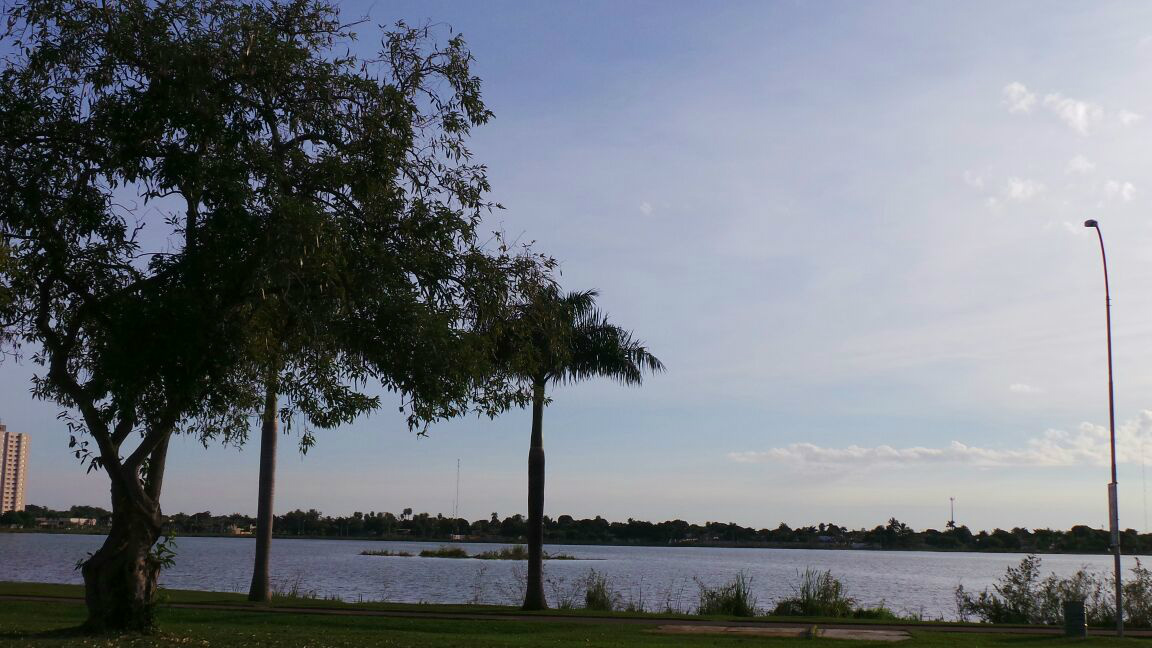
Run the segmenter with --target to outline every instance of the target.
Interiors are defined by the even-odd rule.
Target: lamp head
[[[1088,228],[1097,228],[1098,224],[1096,220],[1091,219],[1084,221],[1084,226]]]

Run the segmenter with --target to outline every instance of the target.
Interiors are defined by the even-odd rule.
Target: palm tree
[[[528,568],[527,587],[523,608],[528,611],[547,608],[542,579],[545,458],[542,440],[542,418],[548,384],[576,382],[595,377],[608,377],[627,385],[640,385],[644,372],[654,373],[664,371],[664,365],[627,331],[610,323],[607,318],[595,305],[596,291],[572,292],[562,295],[555,285],[545,285],[536,290],[531,298],[516,308],[508,328],[507,341],[512,372],[531,388],[532,410],[532,426],[528,468]]]
[[[250,587],[249,600],[255,602],[266,602],[270,601],[269,568],[270,548],[274,523],[273,505],[275,485],[276,452],[278,429],[277,389],[275,380],[270,378],[265,384],[265,399],[261,419],[261,430],[258,491],[258,506],[256,536],[256,547],[252,580]]]

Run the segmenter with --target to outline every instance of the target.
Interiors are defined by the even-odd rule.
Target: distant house
[[[36,525],[41,528],[63,528],[93,526],[97,526],[98,520],[94,518],[42,518],[36,518]]]

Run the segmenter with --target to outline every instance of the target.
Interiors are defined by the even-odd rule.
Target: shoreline
[[[1064,555],[1109,556],[1111,552],[1043,551],[1029,551],[1020,549],[975,551],[966,549],[950,549],[927,546],[915,547],[883,548],[879,546],[849,546],[828,544],[699,542],[667,544],[643,543],[553,542],[546,539],[544,545],[577,547],[588,546],[662,548],[707,548],[752,549],[812,550],[821,551],[869,551],[890,553],[913,552],[954,554],[1007,555]],[[526,544],[522,539],[484,538],[471,538],[463,540],[423,538],[357,536],[295,535],[273,535],[274,540],[337,540],[341,541],[415,543],[442,545],[465,544],[487,545],[507,545]],[[0,529],[0,534],[82,535],[103,536],[107,534],[107,529],[80,530]],[[177,538],[189,538],[196,537],[253,540],[255,536],[244,534],[208,533],[187,533],[173,536]],[[1123,556],[1140,557],[1152,555],[1152,553],[1122,553]]]

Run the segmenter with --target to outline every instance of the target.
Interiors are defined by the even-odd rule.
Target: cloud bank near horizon
[[[1030,438],[1021,448],[988,448],[969,445],[955,440],[945,447],[924,447],[918,446],[898,448],[889,445],[865,446],[853,445],[837,448],[803,442],[761,451],[730,452],[727,457],[736,463],[777,463],[801,466],[856,467],[955,464],[979,467],[1044,467],[1103,466],[1109,464],[1110,445],[1108,427],[1085,422],[1073,431],[1050,429],[1038,437]],[[1139,463],[1144,456],[1145,447],[1152,443],[1152,410],[1144,410],[1138,418],[1123,423],[1116,430],[1117,462],[1122,463]]]

